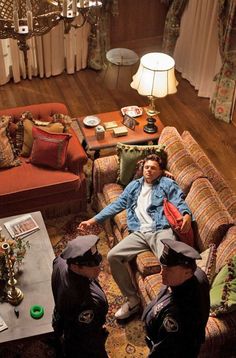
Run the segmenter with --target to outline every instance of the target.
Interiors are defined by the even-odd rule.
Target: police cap
[[[78,236],[73,240],[69,242],[64,250],[61,254],[62,258],[67,260],[68,263],[81,264],[79,265],[90,266],[97,266],[102,261],[102,257],[101,256],[98,252],[96,246],[97,242],[99,241],[99,237],[95,235],[87,235],[83,236]]]
[[[163,239],[160,241],[164,244],[164,248],[162,254],[160,258],[160,263],[164,266],[174,266],[178,265],[185,266],[194,266],[196,258],[197,259],[201,259],[200,255],[195,249],[188,245],[182,242],[169,239]]]

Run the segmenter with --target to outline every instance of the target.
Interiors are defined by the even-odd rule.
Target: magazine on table
[[[39,226],[38,225],[34,219],[31,214],[26,214],[18,217],[14,219],[8,221],[4,223],[4,225],[8,231],[12,238],[23,238],[33,233],[38,230],[39,230]]]

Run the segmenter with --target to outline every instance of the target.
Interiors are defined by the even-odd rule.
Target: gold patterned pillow
[[[35,120],[33,118],[31,113],[29,112],[23,112],[22,115],[23,125],[24,129],[23,133],[23,145],[21,153],[21,155],[25,157],[29,157],[32,149],[34,139],[32,133],[32,128],[35,126],[46,131],[46,132],[55,133],[63,133],[64,131],[64,126],[62,123],[58,122],[46,122]]]
[[[1,116],[0,119],[0,168],[7,168],[16,166],[20,165],[20,161],[17,159],[15,154],[13,145],[12,145],[8,131],[8,127],[11,120],[11,116]]]

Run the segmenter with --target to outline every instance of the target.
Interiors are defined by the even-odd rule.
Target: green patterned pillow
[[[119,183],[125,186],[133,179],[135,173],[136,167],[137,162],[145,157],[150,154],[159,154],[166,162],[166,154],[164,150],[165,146],[163,145],[130,145],[119,143],[117,143],[117,152],[119,164],[118,175],[118,179],[117,179]]]
[[[211,309],[210,315],[214,317],[236,310],[236,256],[232,257],[226,265],[222,267],[222,268],[217,275],[214,280],[210,291],[210,295]]]

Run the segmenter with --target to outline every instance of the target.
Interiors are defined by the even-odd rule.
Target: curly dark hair
[[[159,165],[162,170],[166,169],[167,161],[167,155],[149,154],[148,156],[143,159],[143,165],[149,160],[156,161]]]

